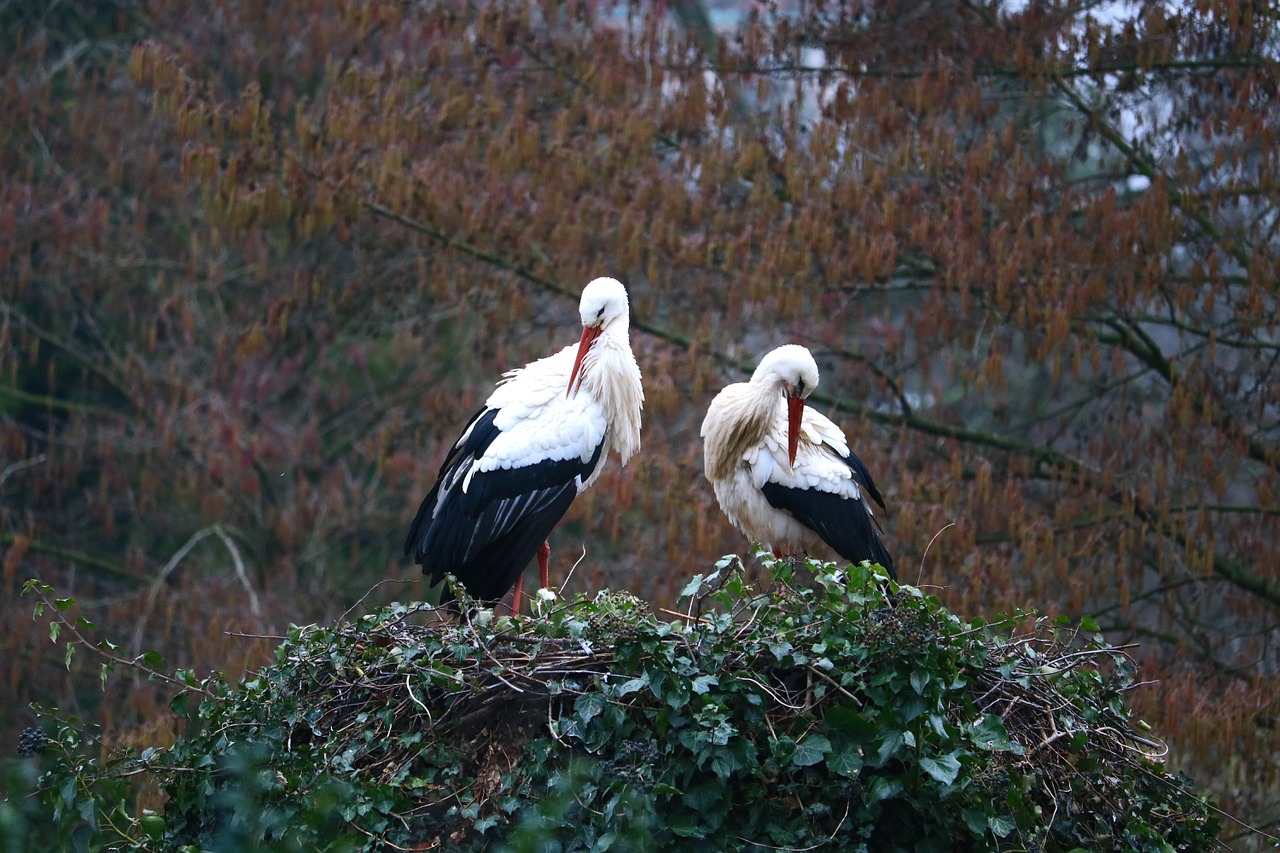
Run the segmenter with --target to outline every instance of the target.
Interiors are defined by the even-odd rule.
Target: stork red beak
[[[789,464],[794,466],[800,433],[804,407],[804,398],[797,396],[787,396],[788,414],[788,452]]]
[[[581,382],[581,368],[586,354],[596,339],[602,333],[602,326],[584,326],[579,347],[571,373],[566,394],[567,398],[573,396]]]

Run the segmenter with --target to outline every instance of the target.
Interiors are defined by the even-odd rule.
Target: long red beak
[[[794,466],[800,434],[804,407],[804,398],[797,396],[787,396],[788,412],[788,450],[789,464]]]
[[[580,372],[584,358],[594,341],[598,338],[602,331],[602,326],[584,326],[579,347],[571,373],[566,394],[567,398],[573,396],[581,382]]]

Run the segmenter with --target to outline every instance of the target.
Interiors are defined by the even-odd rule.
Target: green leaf
[[[697,594],[702,589],[704,582],[704,576],[700,573],[695,575],[690,581],[682,590],[679,595],[680,599],[690,598]]]
[[[60,634],[61,624],[55,621],[50,623],[49,628],[49,635],[51,642],[56,643]]]
[[[724,570],[741,559],[735,554],[728,554],[723,556],[715,563],[714,568],[718,571]]]
[[[842,749],[834,750],[826,756],[825,764],[833,772],[839,775],[852,778],[858,776],[863,766],[862,748],[853,744]]]
[[[54,602],[55,608],[59,611],[66,611],[76,604],[76,600],[73,598],[55,598]]]
[[[910,682],[916,693],[922,695],[926,686],[930,683],[931,676],[928,670],[916,669],[911,672],[910,678]]]
[[[828,731],[848,737],[860,743],[866,743],[872,741],[880,731],[874,722],[868,719],[859,711],[847,706],[837,705],[829,708],[826,714],[825,721]]]
[[[985,835],[989,827],[988,816],[979,809],[966,808],[961,810],[961,816],[967,828],[973,835],[981,837]]]
[[[643,689],[649,685],[649,675],[646,673],[640,676],[630,679],[622,684],[618,689],[615,695],[619,697],[625,696]]]
[[[924,756],[920,760],[920,767],[930,776],[945,785],[950,785],[955,779],[961,769],[961,765],[954,753],[936,759]]]
[[[872,780],[868,790],[867,799],[868,804],[873,804],[894,797],[903,790],[903,784],[899,780],[878,776]]]
[[[816,764],[822,761],[824,756],[831,751],[832,747],[828,738],[821,734],[812,734],[798,742],[791,760],[793,765],[802,767]]]
[[[1016,827],[1015,822],[1012,817],[1004,816],[990,816],[988,819],[988,825],[994,835],[1000,838],[1004,838],[1011,834]]]
[[[794,648],[791,643],[784,640],[769,641],[767,646],[777,660],[782,661]]]
[[[604,696],[599,693],[584,693],[575,700],[574,709],[575,714],[584,724],[588,723],[602,711],[606,702]]]
[[[995,752],[1008,751],[1020,754],[1025,751],[1023,746],[1010,738],[1005,727],[1002,719],[996,715],[988,713],[970,726],[969,735],[974,745],[983,750]]]
[[[705,694],[709,691],[710,687],[718,685],[718,680],[716,676],[712,675],[701,675],[694,679],[691,686],[695,694]]]
[[[883,738],[877,753],[876,766],[882,766],[892,757],[896,755],[903,745],[904,739],[901,732],[892,730],[883,733]]]

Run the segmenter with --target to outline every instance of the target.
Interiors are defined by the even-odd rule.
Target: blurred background
[[[567,592],[623,587],[665,608],[691,575],[748,546],[721,516],[702,474],[698,425],[712,396],[782,342],[809,346],[823,374],[812,405],[841,424],[887,498],[886,540],[905,582],[921,584],[963,617],[992,619],[1015,608],[1097,621],[1114,643],[1135,642],[1148,683],[1130,699],[1186,771],[1234,817],[1275,833],[1280,810],[1280,349],[1276,303],[1280,285],[1280,12],[1257,0],[1181,2],[444,2],[373,0],[183,3],[172,0],[0,4],[0,692],[0,746],[11,756],[34,701],[103,725],[108,743],[150,745],[172,737],[168,687],[99,678],[100,661],[81,653],[69,665],[20,588],[28,577],[48,582],[128,658],[155,648],[172,667],[237,674],[268,661],[273,641],[250,638],[424,592],[401,548],[408,525],[453,440],[503,372],[577,340],[577,294],[596,275],[620,277],[632,294],[632,337],[647,391],[642,452],[622,471],[615,461],[551,536],[553,577],[580,560]],[[1243,849],[1259,841],[1227,820],[1224,838]]]

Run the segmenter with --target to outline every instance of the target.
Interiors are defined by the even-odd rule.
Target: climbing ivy
[[[441,615],[420,604],[396,604],[346,623],[292,628],[276,649],[276,661],[232,688],[217,674],[201,679],[185,672],[171,708],[187,728],[174,744],[98,758],[91,730],[49,714],[53,737],[36,793],[65,842],[96,850],[765,850],[1199,850],[1212,848],[1217,829],[1211,806],[1161,767],[1162,747],[1127,710],[1122,697],[1135,686],[1136,668],[1125,649],[1108,646],[1090,623],[1071,627],[1022,613],[986,622],[961,620],[917,588],[889,582],[877,568],[770,562],[767,588],[750,586],[735,556],[685,587],[682,613],[657,616],[628,593],[606,592],[565,602],[543,595],[532,615],[511,617],[463,602],[461,613]]]

